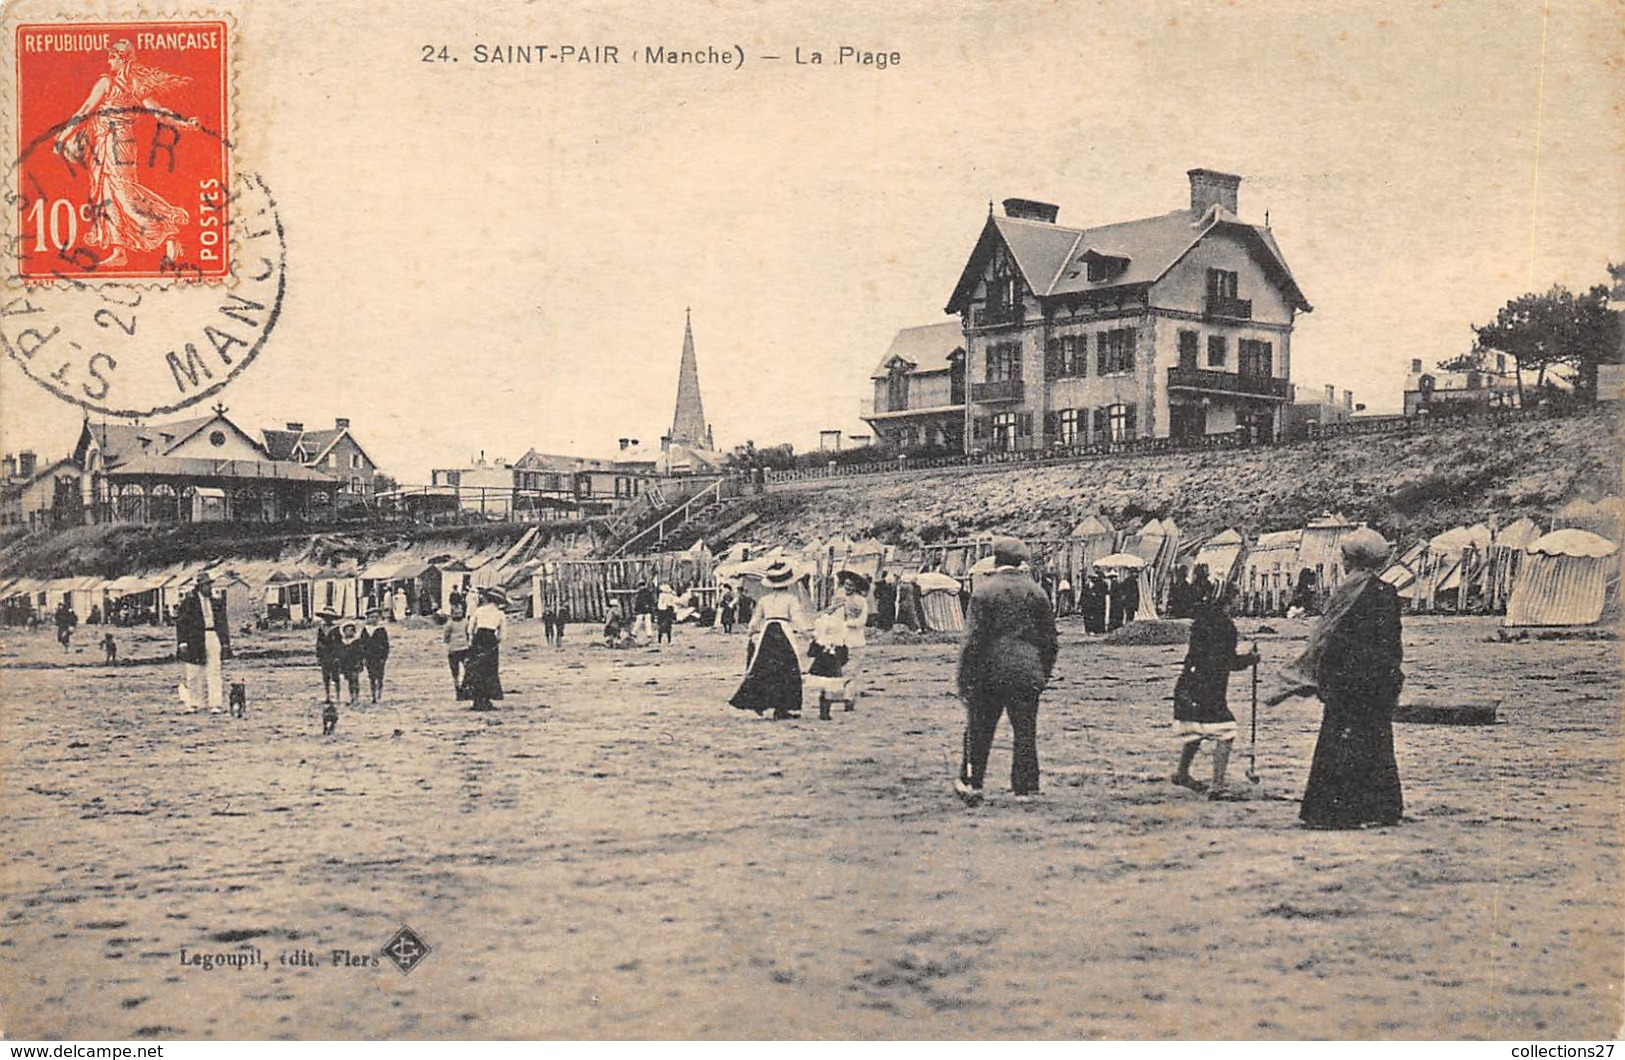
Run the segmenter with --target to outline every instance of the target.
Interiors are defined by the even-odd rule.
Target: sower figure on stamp
[[[90,179],[88,202],[97,204],[95,220],[84,241],[88,246],[108,249],[102,267],[117,267],[127,264],[127,250],[150,251],[164,245],[168,261],[178,261],[182,253],[174,238],[190,219],[186,210],[172,205],[138,180],[139,151],[130,150],[137,138],[134,124],[144,110],[164,126],[196,127],[198,123],[158,104],[156,98],[188,84],[190,80],[136,62],[132,43],[127,39],[114,42],[108,50],[108,73],[97,79],[84,102],[57,134],[54,146],[69,162],[87,167]]]
[[[179,690],[185,713],[195,713],[205,701],[212,713],[223,713],[224,691],[221,664],[230,652],[230,636],[224,599],[213,598],[211,577],[206,572],[198,575],[193,590],[181,603],[176,613],[177,657],[182,663],[182,679]]]
[[[1052,607],[1042,589],[1022,568],[1030,556],[1025,544],[1010,537],[993,541],[995,571],[977,579],[970,604],[958,667],[957,682],[967,717],[960,771],[954,789],[968,806],[980,804],[988,756],[1001,714],[1008,714],[1014,735],[1012,789],[1021,802],[1038,793],[1039,765],[1036,741],[1036,724],[1039,698],[1053,669],[1059,645]]]

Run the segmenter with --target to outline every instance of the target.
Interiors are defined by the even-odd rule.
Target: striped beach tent
[[[1617,544],[1587,530],[1564,528],[1544,535],[1532,545],[1523,563],[1509,601],[1504,623],[1508,627],[1541,626],[1574,626],[1595,624],[1602,616],[1610,585],[1618,581]]]

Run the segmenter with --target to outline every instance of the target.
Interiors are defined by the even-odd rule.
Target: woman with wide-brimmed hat
[[[788,562],[776,560],[763,572],[762,581],[766,593],[757,603],[749,628],[752,643],[747,656],[747,674],[729,702],[736,708],[755,711],[759,715],[771,710],[775,720],[799,716],[803,691],[800,656],[795,646],[795,635],[810,626],[805,609],[792,589],[797,579],[795,572]]]
[[[470,646],[466,664],[466,682],[473,701],[472,709],[480,711],[494,710],[493,701],[503,699],[499,667],[500,644],[505,632],[507,595],[499,586],[479,589],[480,602],[467,619]]]

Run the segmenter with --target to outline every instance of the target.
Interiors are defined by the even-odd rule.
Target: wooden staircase
[[[744,484],[738,478],[719,478],[711,481],[702,488],[666,505],[658,511],[646,511],[644,518],[635,520],[631,531],[614,534],[600,553],[601,558],[614,558],[638,552],[667,551],[692,544],[695,528],[706,526],[729,510],[739,507],[744,494]]]

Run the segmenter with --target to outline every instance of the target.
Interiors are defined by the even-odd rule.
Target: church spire
[[[692,332],[691,310],[685,308],[685,332],[680,364],[676,403],[673,422],[669,437],[671,443],[706,449],[711,447],[710,434],[705,420],[699,385],[697,360]]]

